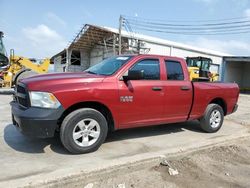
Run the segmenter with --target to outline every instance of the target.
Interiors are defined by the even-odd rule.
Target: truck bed
[[[234,104],[236,104],[238,99],[239,93],[239,89],[238,85],[234,83],[212,82],[192,82],[193,90],[193,102],[190,113],[189,118],[189,120],[197,119],[201,117],[203,114],[208,104],[215,100],[220,101],[224,107],[224,111],[225,115],[227,115],[233,112],[234,108]]]

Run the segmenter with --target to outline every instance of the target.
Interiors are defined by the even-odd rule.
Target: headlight
[[[195,75],[196,74],[199,74],[199,70],[194,70]]]
[[[31,104],[31,106],[35,107],[50,108],[54,108],[54,109],[59,107],[61,105],[60,103],[55,96],[51,93],[45,92],[40,92],[33,91],[29,92],[29,93]]]

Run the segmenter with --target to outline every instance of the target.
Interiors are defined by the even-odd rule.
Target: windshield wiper
[[[86,71],[87,73],[92,74],[97,74],[97,73],[90,71]]]

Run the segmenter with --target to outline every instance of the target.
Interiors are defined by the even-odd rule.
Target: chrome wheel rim
[[[218,128],[220,124],[221,120],[221,113],[217,110],[213,110],[210,116],[210,126],[213,128]]]
[[[87,147],[93,145],[98,139],[100,135],[100,127],[99,123],[95,120],[90,118],[87,118],[82,120],[77,123],[73,130],[73,139],[76,144],[81,147]]]

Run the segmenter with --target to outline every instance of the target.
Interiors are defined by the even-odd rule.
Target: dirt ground
[[[153,169],[160,173],[163,181],[169,182],[173,183],[176,187],[250,187],[250,138],[244,140],[240,140],[232,144],[216,147],[196,152],[180,158],[171,160],[170,162],[180,173],[174,177],[169,175],[166,170],[163,166],[157,166]]]
[[[132,165],[118,169],[112,170],[103,174],[94,174],[85,178],[68,185],[64,185],[64,187],[76,187],[93,188],[97,187],[108,188],[147,188],[156,187],[163,188],[168,187],[175,188],[200,187],[204,188],[225,187],[250,187],[250,138],[245,138],[232,141],[229,143],[189,153],[166,157],[167,160],[172,167],[172,168],[177,169],[179,174],[173,176],[169,175],[168,167],[160,164],[161,160],[157,161],[146,162],[136,165]]]

